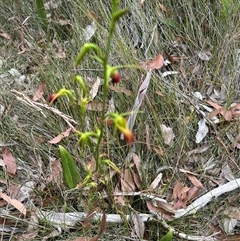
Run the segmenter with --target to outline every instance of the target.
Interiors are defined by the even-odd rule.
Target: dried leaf
[[[61,47],[59,47],[56,52],[56,56],[60,59],[62,59],[66,58],[66,53],[63,51]]]
[[[58,185],[62,184],[62,168],[61,163],[59,159],[54,160],[51,164],[51,169],[50,167],[51,172],[49,176],[48,176],[46,180],[47,182],[48,183],[52,181],[53,179]]]
[[[175,203],[173,208],[177,210],[182,207],[185,207],[187,205],[185,204],[187,201],[188,200],[178,199],[176,203]]]
[[[44,6],[46,10],[50,10],[57,9],[60,3],[56,3],[55,1],[49,1],[45,3]]]
[[[177,212],[172,208],[174,207],[172,207],[169,209],[173,211],[171,212],[169,212],[164,209],[160,207],[158,207],[152,204],[151,202],[147,201],[146,204],[149,210],[154,213],[158,214],[163,220],[172,220],[173,218],[174,213]],[[169,203],[168,205],[170,206]]]
[[[87,42],[94,36],[94,35],[97,29],[97,26],[94,20],[90,25],[86,26],[86,27],[83,32],[83,37],[86,43]]]
[[[99,234],[102,235],[106,230],[106,215],[107,214],[103,213],[101,223],[100,230]]]
[[[165,13],[169,13],[170,11],[170,10],[166,8],[163,4],[159,3],[160,7]]]
[[[141,160],[136,153],[133,153],[133,154],[132,158],[133,156],[133,161],[137,170],[137,173],[141,180],[142,180],[141,169],[140,168]]]
[[[132,172],[132,174],[134,182],[139,190],[141,189],[142,185],[142,181],[139,175],[135,174],[137,173]]]
[[[0,31],[0,36],[8,40],[11,40],[11,38],[7,33],[1,32]]]
[[[200,189],[198,187],[194,186],[190,188],[188,192],[187,200],[189,201],[193,200],[199,195]]]
[[[26,211],[27,211],[25,206],[22,203],[15,199],[10,198],[9,196],[0,191],[0,197],[5,200],[5,201],[13,206],[23,214],[26,215]]]
[[[201,119],[198,123],[199,129],[198,127],[198,131],[195,138],[196,138],[195,142],[198,143],[200,143],[204,138],[207,134],[208,132],[208,128],[206,124],[206,119]]]
[[[48,142],[48,143],[55,144],[59,143],[62,139],[69,136],[72,130],[72,128],[67,129],[65,132],[63,132],[56,137],[49,141]]]
[[[164,142],[165,144],[170,146],[171,144],[172,146],[173,140],[175,136],[173,132],[172,128],[165,126],[167,125],[161,124],[160,126],[162,133],[163,139],[164,137]]]
[[[231,111],[233,119],[234,118],[240,116],[240,103],[237,103],[237,104],[233,106],[228,110]]]
[[[133,94],[132,91],[129,90],[124,87],[118,86],[120,85],[115,85],[115,86],[113,85],[109,85],[109,89],[110,89],[117,93],[123,93],[127,96],[131,96]]]
[[[128,167],[126,170],[125,168],[121,174],[121,181],[122,191],[125,192],[130,192],[135,191],[135,186],[131,171],[130,170]]]
[[[87,11],[86,15],[91,18],[96,20],[97,21],[101,20],[100,19],[100,17],[96,14],[93,12]]]
[[[140,0],[139,6],[142,7],[145,1],[146,0]]]
[[[174,207],[174,209],[178,209],[180,207],[185,207],[187,203],[188,199],[187,201],[187,194],[190,189],[189,187],[185,186],[183,186],[183,185],[179,180],[175,183],[173,191],[173,196],[175,201],[178,200],[175,204]]]
[[[101,81],[99,77],[97,77],[97,79],[93,85],[90,91],[90,99],[92,99],[93,100],[96,96],[98,92],[98,91]]]
[[[46,83],[44,82],[42,82],[36,91],[33,97],[33,101],[36,101],[40,99],[43,95],[45,87],[46,87]]]
[[[222,166],[222,172],[220,176],[221,178],[224,177],[227,181],[231,181],[235,179],[235,178],[231,170],[230,165],[229,167],[227,160]]]
[[[141,63],[140,63],[143,68],[147,70],[152,69],[152,70],[157,69],[159,69],[163,67],[164,63],[164,59],[162,55],[160,54],[158,54],[154,59],[146,61],[147,62]]]
[[[187,174],[187,175],[189,179],[192,183],[193,185],[201,189],[204,189],[204,187],[202,183],[196,178],[197,177],[191,174]]]
[[[108,106],[107,113],[115,112],[116,108],[115,109],[114,99],[112,96],[108,103]]]
[[[161,182],[162,177],[162,173],[159,173],[152,183],[151,184],[149,188],[151,190],[155,190],[159,184],[160,180]]]
[[[186,198],[187,194],[187,192],[191,189],[189,187],[185,186],[184,187],[183,186],[179,192],[179,196],[178,194],[179,199],[183,199],[182,200]]]
[[[133,209],[133,214],[131,216],[132,221],[134,225],[134,231],[137,236],[139,239],[143,239],[144,234],[145,230],[145,225],[142,219],[138,213],[134,210]]]
[[[178,180],[177,180],[174,186],[173,191],[173,197],[175,201],[178,197],[179,189],[180,191],[183,186],[183,184]]]
[[[212,55],[213,54],[209,51],[201,51],[203,52],[199,52],[198,55],[199,58],[204,61],[209,61],[211,59]]]
[[[57,19],[58,23],[62,26],[65,26],[69,24],[70,20],[67,19],[63,17],[58,16]]]
[[[174,214],[176,213],[176,210],[172,207],[173,206],[168,203],[169,202],[163,201],[156,201],[157,207],[162,209],[169,213]]]
[[[103,109],[103,103],[91,101],[92,102],[90,102],[86,105],[86,109],[90,111],[102,111]],[[108,108],[108,105],[106,105],[106,108]]]
[[[227,110],[223,107],[217,104],[210,100],[205,101],[216,109],[216,110],[211,113],[210,114],[210,118],[212,118],[216,116],[217,114],[221,114],[225,119],[226,121],[230,121],[234,118],[239,116],[240,114],[240,103],[238,103],[235,105],[229,108],[229,110]]]
[[[15,235],[16,239],[16,241],[21,241],[26,240],[24,241],[33,240],[35,239],[36,240],[35,238],[38,234],[39,230],[34,230],[36,231],[27,231],[23,233],[17,234]]]
[[[222,240],[227,241],[225,238],[226,238],[226,236],[221,228],[218,226],[210,223],[209,226],[209,227],[212,231],[212,232],[217,234],[215,236],[217,240],[222,241]],[[238,240],[233,240],[236,241]],[[232,239],[231,241],[233,241]]]
[[[223,108],[223,107],[216,103],[210,100],[206,100],[206,102],[217,110],[219,110]]]
[[[233,150],[238,146],[240,139],[240,131],[231,145],[231,149]]]
[[[100,228],[100,232],[95,236],[94,237],[89,239],[89,241],[97,241],[102,235],[105,231],[106,229],[106,217],[105,212],[102,217],[102,220]]]
[[[240,219],[240,207],[228,206],[230,207],[228,207],[224,210],[224,214],[228,216],[230,218],[236,219]]]
[[[24,43],[25,43],[24,30],[22,27],[19,32],[20,32],[20,37],[21,41],[20,46],[21,51],[19,52],[18,53],[18,54],[22,54],[26,52],[26,49]]]
[[[17,199],[20,189],[20,187],[22,186],[18,185],[9,184],[7,191],[8,191],[8,194],[10,197],[11,198]]]
[[[17,166],[15,160],[15,159],[12,155],[10,151],[5,147],[2,148],[2,153],[3,161],[5,164],[7,168],[6,168],[8,173],[12,175],[15,175],[16,174]]]
[[[149,85],[152,72],[153,71],[149,70],[145,79],[141,85],[138,91],[137,98],[136,96],[135,102],[130,115],[127,122],[127,126],[128,126],[130,131],[132,131],[135,121],[136,117],[140,107],[141,107],[142,103],[147,91]],[[124,139],[124,137],[125,136],[121,135],[121,139]]]
[[[164,93],[163,95],[162,92],[158,91],[154,92],[161,97],[164,97]]]
[[[128,203],[128,199],[127,197],[122,195],[123,196],[118,195],[114,195],[114,199],[115,203],[116,203],[120,204],[124,206]],[[121,192],[121,190],[119,186],[120,186],[119,182],[115,187],[114,192],[116,193]]]
[[[206,145],[202,146],[198,148],[192,150],[188,152],[187,151],[188,156],[195,154],[201,154],[205,152],[209,149],[210,145]]]
[[[237,219],[225,218],[224,218],[222,222],[223,222],[223,228],[226,234],[231,234],[233,233],[238,221]]]
[[[164,153],[162,147],[158,146],[159,147],[153,147],[153,149],[160,157],[163,156]]]

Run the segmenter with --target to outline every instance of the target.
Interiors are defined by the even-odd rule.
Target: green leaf
[[[105,160],[101,160],[101,164],[102,163],[109,166],[110,167],[114,170],[119,173],[121,173],[121,172],[117,166],[111,161],[108,159],[103,159]]]
[[[97,54],[101,56],[101,52],[99,48],[96,44],[90,43],[85,43],[81,48],[76,60],[75,66],[77,66],[81,61],[86,54],[87,53],[91,50],[94,50]]]
[[[173,235],[173,230],[171,229],[167,234],[160,239],[160,241],[172,241]]]
[[[38,15],[41,21],[42,27],[43,25],[44,30],[46,30],[47,26],[47,19],[45,7],[44,8],[43,0],[36,0],[36,4],[37,10]]]
[[[79,172],[77,168],[76,164],[71,155],[63,146],[59,145],[60,154],[63,171],[63,173],[64,179],[68,187],[71,188],[71,189],[76,187],[79,181]]]
[[[117,12],[116,11],[113,15],[113,20],[114,22],[118,21],[120,17],[121,17],[129,10],[126,8],[124,9],[122,9]]]

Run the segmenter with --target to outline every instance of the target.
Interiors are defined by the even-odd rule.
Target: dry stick
[[[197,199],[190,205],[185,209],[180,209],[176,211],[174,218],[175,219],[193,214],[195,214],[198,210],[202,208],[207,204],[214,198],[216,198],[221,195],[228,192],[232,191],[240,187],[240,177],[239,179],[235,179],[208,192]],[[48,212],[37,210],[36,214],[39,219],[45,219],[52,223],[57,227],[61,226],[64,227],[69,226],[69,227],[73,226],[80,221],[84,221],[88,214],[83,212],[64,213]],[[173,229],[178,236],[184,238],[188,240],[200,241],[201,240],[212,241],[216,241],[217,240],[213,237],[219,233],[215,233],[209,237],[195,236],[186,234],[178,232],[168,225],[158,214],[159,213],[152,212],[152,214],[139,214],[144,222],[152,220],[156,220],[156,216],[160,220],[165,227],[169,229]],[[125,192],[118,192],[113,195],[131,196],[135,196],[139,195],[141,197],[148,198],[155,201],[162,201],[166,202],[166,200],[160,198],[150,193],[142,192],[133,192],[129,193]],[[124,222],[120,215],[116,214],[106,214],[107,222],[113,223],[117,223]],[[92,220],[100,220],[103,214],[95,212]],[[128,220],[130,219],[130,215],[126,215],[126,219]]]
[[[60,228],[67,229],[65,228],[70,228],[75,226],[77,222],[81,222],[85,220],[87,218],[88,214],[83,212],[61,213],[50,211],[51,212],[37,210],[35,214],[40,219],[45,220],[49,222],[54,226],[59,229]],[[200,236],[195,236],[187,234],[180,232],[178,232],[171,227],[163,220],[162,220],[160,216],[155,213],[149,214],[142,214],[140,213],[139,215],[144,222],[150,221],[152,220],[156,220],[156,218],[161,221],[162,225],[167,229],[172,229],[175,234],[182,238],[184,238],[188,240],[201,241],[203,240],[208,241],[215,241],[217,240],[211,236],[213,236],[218,234],[219,233],[214,233],[214,234],[208,237]],[[120,215],[116,214],[106,214],[106,222],[109,223],[120,223],[124,222],[124,221]],[[95,211],[92,217],[93,221],[98,221],[102,219],[103,214],[96,212]],[[125,215],[125,220],[129,220],[131,219],[131,215]]]
[[[63,113],[57,109],[46,104],[44,104],[37,102],[33,101],[27,96],[23,93],[15,90],[11,90],[11,91],[17,99],[18,100],[27,105],[33,108],[38,111],[46,118],[46,116],[44,113],[42,109],[43,108],[50,110],[50,111],[59,116],[66,122],[69,126],[70,127],[75,131],[76,130],[74,126],[70,123],[77,125],[79,124],[73,119],[69,116]],[[42,108],[40,108],[41,106]]]

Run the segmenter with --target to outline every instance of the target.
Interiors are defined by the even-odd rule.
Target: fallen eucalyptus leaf
[[[196,143],[200,143],[204,138],[208,132],[208,128],[206,124],[206,120],[205,119],[201,119],[198,123],[199,128],[197,133],[196,135],[196,139],[195,141]]]

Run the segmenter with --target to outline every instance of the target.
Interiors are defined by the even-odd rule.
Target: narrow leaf
[[[0,192],[0,197],[8,203],[15,207],[17,209],[23,214],[26,215],[26,207],[19,201],[15,199],[10,198],[10,197],[1,191]]]
[[[173,230],[171,229],[167,234],[160,239],[160,241],[172,241],[173,235]]]
[[[3,147],[2,152],[3,161],[7,168],[7,172],[12,175],[15,175],[16,173],[17,167],[15,159],[12,155],[12,153],[5,147]]]
[[[134,211],[132,215],[132,219],[134,226],[134,231],[139,239],[143,239],[145,230],[145,225],[142,219],[138,213],[134,210],[132,211]]]
[[[36,91],[33,97],[33,101],[37,101],[42,97],[44,93],[44,89],[46,88],[46,83],[44,82],[42,82]]]
[[[43,0],[36,0],[36,2],[37,12],[40,19],[42,25],[45,30],[46,30],[47,26],[47,18],[45,8],[43,2]]]
[[[113,19],[114,21],[118,21],[120,17],[121,17],[129,10],[126,8],[121,10],[120,10],[117,12],[113,14]]]
[[[206,120],[205,119],[201,119],[198,123],[199,128],[198,129],[197,133],[195,137],[196,139],[195,141],[197,144],[201,142],[207,134],[209,130],[206,124]]]
[[[72,130],[72,128],[67,129],[65,132],[60,133],[59,135],[52,139],[53,140],[48,141],[48,143],[55,144],[59,143],[62,139],[69,136]]]
[[[64,179],[66,183],[69,188],[74,188],[77,186],[79,179],[79,173],[76,164],[73,159],[71,155],[63,146],[59,145],[60,154],[61,158]]]

